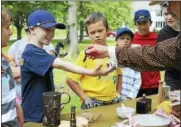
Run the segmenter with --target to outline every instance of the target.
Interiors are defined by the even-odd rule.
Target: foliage
[[[133,24],[132,17],[134,16],[129,14],[133,14],[132,11],[132,5],[131,7],[132,2],[130,1],[120,1],[122,2],[116,1],[110,1],[112,2],[104,1],[97,2],[93,1],[91,2],[85,1],[78,1],[77,4],[77,26],[80,31],[80,36],[79,41],[80,43],[83,39],[84,35],[84,21],[88,14],[95,12],[99,12],[103,13],[107,17],[110,29],[113,30],[115,30],[120,27],[124,24],[129,27],[132,28],[133,28]]]
[[[101,11],[99,12],[103,12],[106,16],[108,20],[110,27],[111,28],[115,30],[116,29],[120,27],[121,27],[121,26],[124,22],[128,27],[132,27],[133,25],[132,15],[129,14],[133,14],[132,11],[131,1],[120,1],[122,2],[116,1],[118,2],[106,2],[100,3],[96,6],[100,7],[97,9]]]
[[[118,1],[112,2],[114,1],[108,2],[109,1],[101,2],[85,2],[79,1],[78,4],[78,9],[77,14],[78,24],[82,21],[84,21],[87,16],[88,15],[93,12],[99,12],[103,13],[107,17],[109,24],[110,28],[115,30],[115,29],[119,28],[122,24],[123,23],[127,24],[125,25],[132,28],[134,24],[132,19],[133,15],[131,15],[133,10],[132,9],[132,1]]]
[[[18,36],[17,38],[20,39],[21,37],[21,31],[24,27],[26,24],[26,19],[29,13],[30,13],[35,10],[40,9],[44,9],[49,11],[55,15],[57,18],[58,16],[58,20],[64,22],[66,21],[67,9],[67,2],[61,1],[53,1],[55,2],[47,1],[48,2],[41,1],[37,2],[33,1],[34,2],[28,1],[2,1],[2,5],[9,9],[12,14],[13,18],[13,23],[15,26],[17,30]]]
[[[133,17],[132,8],[131,3],[132,5],[132,1],[104,1],[99,2],[93,1],[92,2],[88,1],[77,1],[77,27],[80,31],[80,40],[78,41],[82,41],[84,36],[82,35],[86,32],[84,32],[84,21],[87,16],[88,15],[93,12],[99,12],[104,13],[108,20],[110,28],[113,30],[115,30],[120,27],[124,22],[128,27],[132,28],[133,27],[133,23],[132,18]],[[68,16],[68,7],[70,6],[67,1],[16,1],[2,1],[2,4],[10,10],[14,18],[14,22],[13,23],[16,27],[17,31],[18,39],[21,38],[21,31],[25,26],[26,18],[28,14],[34,10],[39,9],[46,9],[54,14],[57,20],[61,22],[67,23]]]

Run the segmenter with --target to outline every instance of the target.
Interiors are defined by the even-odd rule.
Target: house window
[[[156,28],[159,27],[163,28],[162,27],[162,22],[161,21],[157,21],[156,24]]]
[[[156,16],[162,16],[162,10],[156,10]]]
[[[164,20],[163,22],[163,27],[167,26],[166,25],[166,22]]]

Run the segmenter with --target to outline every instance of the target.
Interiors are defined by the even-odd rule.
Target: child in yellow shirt
[[[82,109],[86,109],[109,104],[117,103],[121,101],[120,95],[118,93],[120,92],[120,88],[121,76],[120,78],[121,72],[117,70],[116,70],[106,75],[108,76],[97,77],[93,77],[85,75],[72,74],[72,73],[68,75],[67,79],[67,83],[74,92],[81,98],[83,102],[81,106]],[[92,42],[97,44],[106,45],[106,36],[108,29],[108,24],[106,18],[100,13],[93,13],[87,17],[85,24],[88,35]],[[92,69],[96,67],[99,63],[103,65],[103,69],[107,68],[108,62],[109,64],[109,60],[108,58],[102,59],[98,59],[94,60],[87,58],[85,58],[85,53],[81,52],[78,57],[76,61],[77,65],[88,69]]]

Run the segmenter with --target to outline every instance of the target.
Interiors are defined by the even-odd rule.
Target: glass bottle
[[[163,81],[159,81],[158,94],[158,104],[162,103],[164,99],[164,92],[163,88],[164,82]]]
[[[73,106],[71,108],[71,114],[70,123],[70,127],[76,127],[76,115],[75,108],[77,107]]]

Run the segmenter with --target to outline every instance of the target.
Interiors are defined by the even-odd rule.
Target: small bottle
[[[167,100],[168,102],[169,98],[170,90],[170,86],[167,86],[165,83],[165,81],[163,86],[164,98],[165,102]]]
[[[143,94],[143,97],[136,102],[136,112],[140,114],[144,114],[150,112],[151,110],[151,99],[150,98],[146,98],[146,96],[147,95]]]
[[[71,108],[71,114],[70,123],[70,127],[76,127],[76,115],[75,108],[77,107],[73,106]]]
[[[164,99],[164,93],[163,86],[164,82],[163,81],[159,81],[158,94],[158,104],[162,103]]]

